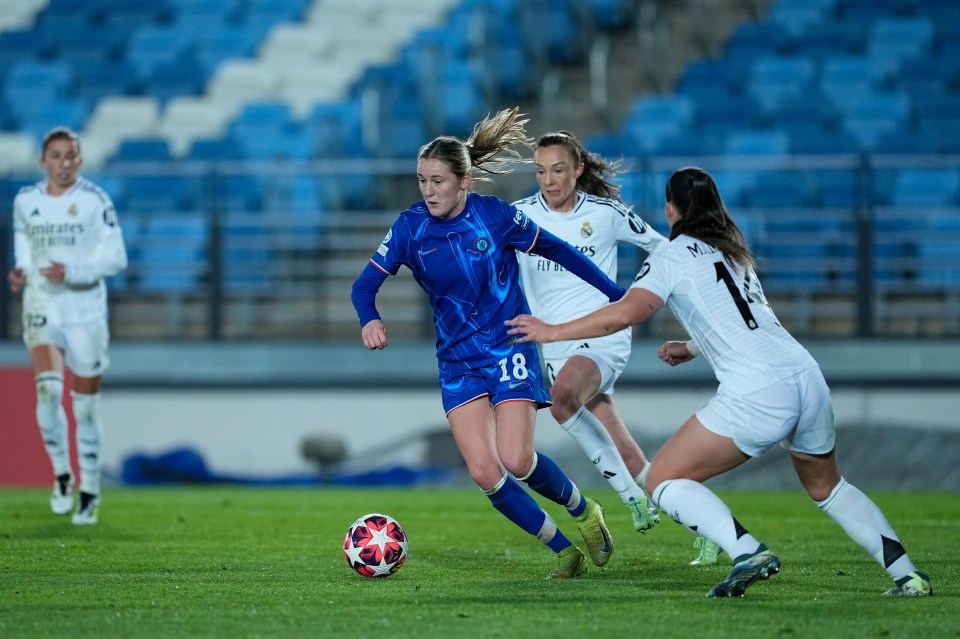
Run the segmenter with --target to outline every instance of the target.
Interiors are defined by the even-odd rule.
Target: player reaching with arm
[[[107,290],[103,279],[126,269],[127,256],[115,209],[109,197],[102,189],[77,174],[83,164],[78,136],[66,128],[51,130],[43,139],[40,163],[47,175],[45,180],[20,190],[14,201],[14,233],[15,267],[8,273],[8,282],[13,293],[23,291],[23,337],[35,376],[37,391],[37,421],[56,477],[50,504],[54,514],[67,514],[73,507],[74,476],[70,464],[68,424],[62,403],[65,367],[73,373],[72,399],[80,472],[80,495],[72,520],[77,525],[96,524],[100,501],[102,420],[100,414],[100,392],[102,376],[108,366]]]
[[[515,107],[480,121],[467,141],[443,135],[419,149],[416,175],[423,198],[401,214],[353,286],[352,299],[360,318],[362,343],[370,350],[388,347],[387,331],[373,302],[384,280],[405,265],[428,296],[433,312],[442,401],[455,441],[472,478],[499,512],[557,553],[557,565],[547,578],[573,578],[587,570],[585,557],[513,477],[544,497],[565,507],[576,521],[594,564],[605,565],[614,549],[599,502],[584,496],[549,456],[534,451],[536,410],[550,405],[535,345],[521,344],[507,334],[505,320],[529,309],[520,285],[516,252],[532,252],[549,257],[600,289],[609,300],[619,299],[623,291],[577,250],[542,229],[510,204],[500,199],[470,192],[475,173],[503,173],[492,166],[520,159],[513,146],[530,147],[522,119]]]
[[[659,515],[636,481],[647,464],[647,458],[622,421],[613,400],[614,386],[629,359],[632,335],[629,327],[608,336],[544,344],[542,350],[547,381],[551,386],[551,415],[570,434],[628,508],[635,529],[643,533],[659,522]],[[609,180],[620,173],[619,162],[609,162],[585,149],[572,133],[562,131],[545,134],[537,141],[534,160],[539,192],[513,204],[539,225],[574,246],[601,268],[612,280],[617,278],[617,242],[630,242],[648,253],[668,242],[619,199],[620,188]],[[606,296],[547,258],[528,254],[519,256],[523,286],[533,314],[553,324],[580,317],[607,304]]]
[[[724,503],[703,482],[736,467],[781,442],[788,447],[799,480],[815,503],[887,571],[895,584],[884,594],[896,596],[928,596],[934,594],[928,576],[917,570],[882,512],[867,496],[843,478],[836,460],[834,422],[829,390],[816,361],[779,323],[766,301],[742,234],[725,208],[712,177],[698,168],[684,168],[674,173],[667,183],[665,213],[671,230],[669,245],[649,256],[625,298],[578,319],[554,326],[526,314],[509,321],[510,333],[522,341],[548,342],[607,335],[644,321],[668,304],[720,381],[719,393],[675,432],[650,462],[645,482],[656,504],[676,521],[717,543],[735,562],[727,577],[707,594],[713,597],[741,596],[752,583],[778,573],[781,560],[742,526]],[[684,342],[669,342],[660,347],[659,358],[674,366],[695,356]]]

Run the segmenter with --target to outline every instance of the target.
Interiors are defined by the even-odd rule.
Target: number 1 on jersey
[[[723,281],[726,287],[738,309],[743,320],[747,327],[751,330],[758,328],[758,324],[749,307],[749,302],[744,298],[733,279],[733,278],[723,261],[715,262],[715,266],[717,277],[717,282]]]

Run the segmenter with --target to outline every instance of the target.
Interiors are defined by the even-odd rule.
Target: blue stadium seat
[[[86,101],[66,98],[57,98],[52,100],[37,103],[30,109],[15,116],[16,128],[21,131],[31,134],[35,139],[40,140],[50,130],[56,127],[65,126],[76,131],[81,130],[90,113],[90,109]]]
[[[955,206],[960,205],[960,172],[956,169],[903,169],[896,174],[891,198],[891,204],[899,206]]]
[[[270,249],[271,230],[261,215],[239,214],[233,213],[222,216],[221,263],[224,290],[231,293],[250,294],[265,291],[270,285],[269,272],[277,258]]]
[[[864,149],[871,150],[881,137],[907,124],[911,111],[910,98],[904,93],[871,93],[848,98],[838,105],[842,119],[842,127],[860,142]]]
[[[885,72],[894,72],[903,60],[922,56],[931,52],[934,33],[933,25],[923,15],[907,18],[885,18],[877,20],[870,26],[867,38],[867,55]]]
[[[793,34],[792,39],[792,46],[798,54],[809,56],[819,60],[824,60],[834,57],[852,55],[865,49],[866,27],[862,23],[840,20],[834,18],[823,22],[807,25],[802,32]]]
[[[789,151],[789,136],[782,131],[772,130],[767,131],[753,130],[734,130],[728,135],[724,149],[727,154],[736,155],[786,155]]]
[[[586,10],[590,16],[593,24],[601,30],[610,32],[622,30],[629,26],[636,10],[635,4],[630,0],[588,0],[584,3]]]
[[[824,96],[832,100],[834,104],[841,105],[853,96],[869,94],[882,87],[884,77],[881,69],[869,58],[862,56],[840,56],[823,60],[820,76],[820,89]]]
[[[833,3],[819,2],[813,2],[809,0],[780,0],[773,3],[769,10],[767,18],[770,23],[776,25],[784,31],[795,37],[804,33],[812,26],[828,20],[832,17],[830,13],[833,8]]]
[[[151,71],[141,78],[144,92],[164,103],[170,99],[182,96],[199,95],[203,92],[206,77],[194,56],[187,54],[172,62],[159,62]]]
[[[76,87],[76,96],[80,99],[93,103],[103,97],[112,96],[133,95],[141,92],[141,86],[134,70],[125,60],[93,59],[75,67]]]
[[[359,103],[350,101],[331,103],[320,103],[315,106],[303,124],[303,135],[312,140],[315,158],[357,157],[363,155]]]
[[[204,161],[241,160],[247,159],[243,147],[239,141],[228,135],[218,139],[197,139],[192,142],[189,150],[185,157],[186,160]]]
[[[206,269],[207,258],[206,251],[208,240],[208,222],[201,213],[178,216],[150,216],[142,230],[137,278],[139,289],[145,292],[168,293],[174,292],[185,293],[199,292]]]
[[[159,162],[171,159],[169,144],[165,139],[157,138],[148,138],[144,139],[128,139],[123,141],[110,159],[111,162],[137,162],[150,161]]]
[[[812,187],[807,176],[801,173],[784,171],[768,171],[757,176],[748,190],[744,194],[744,202],[746,206],[759,209],[782,208],[800,208],[811,204]]]
[[[799,56],[766,55],[757,58],[752,64],[747,82],[744,89],[761,107],[768,110],[776,108],[785,103],[793,103],[804,98],[812,89],[817,68],[813,58]]]
[[[21,114],[31,110],[39,103],[67,97],[73,80],[73,70],[68,62],[56,60],[47,61],[43,60],[24,59],[12,66],[7,74],[4,90],[4,97],[14,113]]]
[[[159,215],[199,210],[200,180],[192,177],[179,175],[136,174],[125,176],[126,209],[134,212],[155,213]]]

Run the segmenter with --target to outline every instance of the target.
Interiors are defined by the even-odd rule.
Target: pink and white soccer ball
[[[403,564],[407,556],[408,540],[405,532],[398,522],[387,514],[371,513],[358,518],[347,530],[343,545],[344,554],[347,564],[361,576],[372,578],[386,577],[396,572]]]

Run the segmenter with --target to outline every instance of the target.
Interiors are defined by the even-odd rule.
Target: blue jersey
[[[396,274],[402,265],[406,265],[428,296],[432,308],[438,358],[443,369],[460,368],[464,370],[488,366],[510,356],[516,349],[504,323],[518,314],[530,312],[519,282],[519,268],[515,251],[548,254],[604,291],[614,301],[624,292],[578,251],[545,231],[512,205],[495,197],[469,193],[464,211],[452,219],[442,220],[430,215],[423,201],[418,202],[400,215],[371,259],[379,274],[368,268],[354,286],[353,300],[363,325],[379,317],[371,301],[386,275]]]

